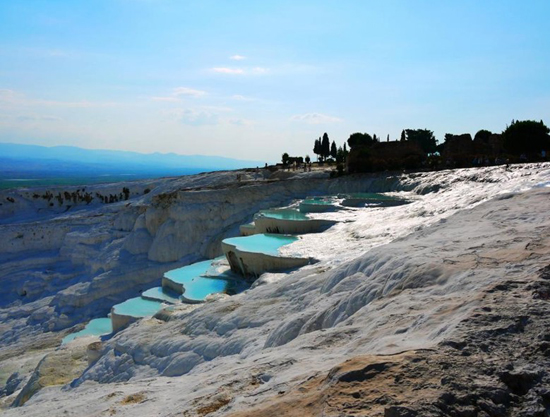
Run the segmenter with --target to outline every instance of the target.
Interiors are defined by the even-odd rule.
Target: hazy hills
[[[92,150],[69,146],[61,146],[49,147],[8,143],[0,143],[0,178],[3,182],[2,187],[12,187],[16,181],[25,180],[43,180],[55,178],[66,181],[72,179],[93,182],[103,178],[112,182],[123,178],[117,178],[124,175],[127,179],[190,174],[207,171],[228,170],[249,167],[263,166],[263,162],[240,160],[215,156],[166,154],[158,153],[146,154],[134,152],[106,150]]]

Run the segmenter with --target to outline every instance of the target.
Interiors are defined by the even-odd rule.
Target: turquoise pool
[[[291,209],[274,209],[272,210],[264,210],[260,211],[260,215],[270,218],[285,220],[310,220],[306,215],[302,213],[297,210]]]
[[[332,199],[328,198],[324,199],[318,198],[308,198],[304,200],[299,204],[299,209],[301,213],[316,212],[318,213],[323,212],[328,212],[337,210],[336,201]]]
[[[144,317],[153,315],[159,311],[162,307],[162,303],[158,301],[147,300],[140,297],[136,297],[127,300],[122,303],[118,304],[113,307],[113,310],[116,314],[129,316],[134,317]]]
[[[294,242],[299,239],[295,236],[271,234],[257,234],[249,236],[230,238],[224,240],[225,243],[236,246],[240,250],[246,252],[262,253],[277,256],[279,248]]]
[[[165,277],[171,280],[180,284],[184,284],[191,281],[194,278],[201,275],[206,273],[214,260],[208,260],[199,262],[180,268],[168,271],[164,275]]]
[[[98,336],[105,335],[109,334],[113,332],[112,326],[112,322],[110,318],[98,318],[90,321],[83,330],[70,334],[66,336],[62,339],[62,344],[65,344],[79,337],[90,335]]]
[[[165,289],[161,287],[154,287],[142,293],[142,297],[151,300],[155,300],[162,301],[173,304],[180,302],[179,295],[168,289]]]
[[[323,199],[318,198],[320,199],[314,198],[316,199],[306,199],[301,202],[301,204],[323,205],[332,205],[335,203],[331,200]]]
[[[233,281],[220,278],[196,277],[192,281],[185,284],[184,287],[183,299],[184,298],[190,301],[204,301],[208,295],[216,293],[225,292],[233,286]]]

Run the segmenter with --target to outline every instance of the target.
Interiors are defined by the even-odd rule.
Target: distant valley
[[[248,161],[214,156],[166,154],[157,153],[145,154],[135,152],[104,150],[92,150],[68,146],[45,147],[34,145],[25,145],[9,143],[0,143],[0,189],[34,186],[73,184],[88,184],[170,176],[188,175],[201,172],[236,169],[264,165],[259,161]]]

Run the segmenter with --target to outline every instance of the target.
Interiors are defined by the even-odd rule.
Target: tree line
[[[550,147],[550,130],[542,121],[513,121],[500,133],[494,133],[485,129],[478,130],[473,139],[470,134],[445,134],[443,143],[439,143],[430,129],[403,129],[399,141],[381,143],[379,139],[366,133],[353,133],[348,140],[351,151],[347,160],[349,172],[369,172],[390,169],[447,168],[546,160],[547,152]]]
[[[398,140],[390,141],[389,134],[384,142],[375,134],[357,132],[351,134],[343,146],[337,147],[335,140],[331,142],[327,133],[314,140],[313,152],[317,157],[318,163],[335,162],[340,165],[346,164],[348,172],[368,172],[384,170],[475,166],[481,163],[485,165],[490,164],[546,160],[546,153],[550,148],[550,129],[541,121],[526,120],[522,121],[513,121],[500,133],[494,133],[486,129],[479,130],[473,138],[468,134],[445,134],[443,143],[439,143],[432,130],[426,129],[403,129]],[[304,159],[300,157],[290,157],[286,152],[283,156],[283,165],[295,162],[303,163]],[[305,162],[310,163],[310,157],[306,156]]]
[[[336,142],[334,141],[330,142],[329,138],[327,133],[325,132],[322,137],[315,139],[314,144],[313,151],[317,158],[318,162],[323,162],[329,160],[331,157],[336,163],[340,163],[344,162],[348,154],[346,143],[343,144],[343,146],[337,147]]]

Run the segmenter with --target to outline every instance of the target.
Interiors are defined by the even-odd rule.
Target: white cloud
[[[241,60],[245,60],[246,58],[246,57],[241,55],[235,54],[237,55],[234,55],[230,57],[229,58],[229,59],[234,60],[240,61]]]
[[[255,74],[265,74],[269,72],[270,71],[266,68],[260,67],[255,67],[253,68],[252,68],[251,72]]]
[[[245,119],[227,119],[227,123],[232,125],[241,126],[251,126],[255,123],[251,120]]]
[[[195,126],[211,126],[215,125],[220,126],[224,125],[241,126],[241,127],[252,126],[255,122],[248,119],[236,117],[230,114],[235,110],[229,107],[215,106],[197,106],[199,107],[175,108],[164,112],[171,120],[188,125]]]
[[[238,68],[216,67],[211,69],[213,72],[218,73],[224,74],[239,75],[246,73],[243,69],[239,68]]]
[[[231,98],[235,100],[242,101],[255,101],[256,99],[249,97],[241,95],[233,95]]]
[[[14,97],[15,97],[16,93],[12,90],[6,89],[0,89],[0,99],[10,99]]]
[[[309,113],[301,115],[294,115],[289,119],[293,121],[304,122],[310,124],[320,124],[337,123],[342,121],[342,119],[332,116],[322,114],[318,113]]]
[[[43,115],[42,116],[38,115],[21,115],[16,117],[17,120],[23,122],[28,122],[41,121],[52,122],[61,121],[63,120],[59,117],[55,116]]]
[[[264,67],[242,68],[217,67],[216,67],[211,69],[211,71],[216,73],[234,75],[261,75],[269,73],[269,69]]]
[[[194,109],[177,109],[175,113],[177,120],[182,123],[195,126],[210,125],[214,125],[218,124],[219,118],[216,113],[204,110]]]
[[[213,125],[217,125],[223,122],[221,115],[226,114],[234,110],[228,107],[210,106],[197,106],[199,107],[187,108],[177,108],[169,110],[166,114],[168,114],[170,118],[184,124],[195,126]]]
[[[206,93],[205,91],[199,90],[194,89],[186,87],[178,87],[173,90],[172,96],[183,96],[200,97],[205,95]]]
[[[200,108],[205,110],[217,112],[224,112],[222,113],[228,112],[232,112],[234,109],[230,107],[224,106],[201,106]]]
[[[154,101],[169,102],[179,102],[182,100],[177,97],[169,96],[157,96],[155,97],[151,97],[150,99]]]
[[[182,102],[181,97],[189,97],[198,98],[206,95],[207,93],[204,91],[190,88],[186,87],[178,87],[173,89],[171,95],[167,96],[154,96],[149,98],[154,101],[169,102]]]

